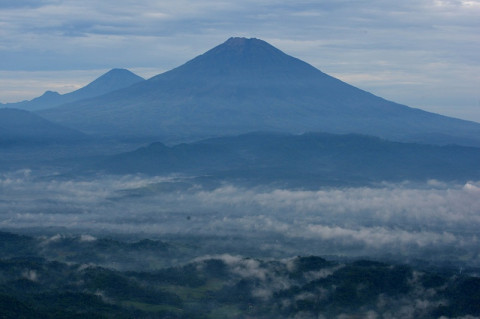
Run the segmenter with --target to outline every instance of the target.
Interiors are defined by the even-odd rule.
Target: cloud
[[[106,232],[133,234],[200,236],[236,236],[269,253],[286,256],[290,254],[309,254],[324,255],[335,254],[380,256],[387,254],[396,258],[429,258],[445,260],[466,260],[475,265],[480,265],[478,230],[480,226],[480,183],[472,181],[463,185],[452,185],[430,182],[426,184],[384,184],[377,187],[329,188],[308,191],[300,190],[237,187],[233,185],[224,185],[212,190],[197,186],[167,189],[178,180],[172,177],[106,176],[89,179],[69,180],[59,177],[43,177],[27,170],[0,175],[0,228],[5,229],[17,229],[61,227],[84,234],[101,235]],[[253,271],[255,265],[247,264],[238,269],[239,273]],[[83,240],[93,240],[87,236]]]
[[[266,268],[262,266],[260,261],[255,259],[245,258],[239,256],[235,256],[228,254],[221,254],[223,255],[209,256],[204,256],[196,260],[198,261],[209,260],[211,259],[220,260],[226,264],[229,268],[229,271],[238,276],[242,278],[254,278],[264,282],[269,274]]]
[[[319,305],[322,313],[327,313],[338,318],[351,318],[360,316],[364,318],[419,318],[428,317],[440,307],[449,305],[449,300],[445,298],[446,293],[455,282],[457,275],[452,275],[451,279],[444,278],[445,284],[432,287],[424,283],[432,275],[417,271],[408,271],[400,276],[398,272],[401,268],[379,264],[366,268],[351,264],[333,263],[329,266],[318,271],[306,271],[294,267],[299,261],[298,257],[281,260],[258,260],[225,254],[213,256],[206,256],[196,259],[197,271],[205,272],[208,262],[214,260],[223,262],[224,270],[229,273],[224,287],[226,291],[246,279],[246,283],[251,283],[249,290],[244,293],[252,296],[267,305],[273,302],[280,313],[295,313],[295,318],[318,318],[318,308],[300,310],[302,304],[310,302]],[[403,281],[402,277],[405,276],[405,286],[395,293],[382,289],[366,277],[362,277],[363,273],[377,272],[374,269],[387,273],[395,280]],[[365,298],[372,300],[359,307],[344,307],[337,308],[331,305],[332,298],[336,299],[338,291],[342,296],[346,289],[357,293],[357,298],[361,299]],[[367,292],[367,298],[362,291]],[[356,302],[349,299],[348,302]],[[340,314],[341,310],[346,313]]]
[[[33,282],[37,282],[38,280],[38,275],[36,271],[34,270],[27,270],[22,273],[22,277],[28,280]]]
[[[233,285],[244,279],[255,282],[255,287],[253,287],[251,293],[253,297],[265,300],[269,299],[276,292],[288,289],[294,285],[295,281],[285,275],[285,270],[288,264],[294,262],[294,259],[290,259],[284,262],[282,262],[259,260],[226,254],[220,255],[207,255],[194,260],[200,262],[211,260],[221,260],[226,266],[229,273],[229,285]],[[338,267],[334,269],[326,269],[322,275],[325,277],[331,275]],[[308,280],[314,280],[312,276],[310,271]]]
[[[47,4],[50,1],[42,0],[3,0],[0,4],[0,9],[24,8],[36,8],[41,7]]]

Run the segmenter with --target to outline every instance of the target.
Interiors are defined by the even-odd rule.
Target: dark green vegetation
[[[244,258],[227,255],[220,255],[198,259],[185,263],[163,268],[123,271],[99,266],[93,255],[120,255],[131,249],[147,252],[157,252],[166,263],[173,255],[164,252],[180,249],[162,242],[149,240],[130,242],[84,237],[81,241],[90,243],[90,256],[80,253],[82,261],[76,263],[60,261],[67,254],[78,249],[80,239],[71,237],[38,238],[1,232],[0,269],[0,318],[235,318],[317,318],[321,316],[332,318],[343,314],[345,318],[376,316],[384,318],[437,318],[444,316],[452,318],[465,315],[480,316],[480,278],[449,271],[430,270],[363,260],[346,262],[330,261],[315,256],[273,260]]]
[[[207,175],[218,180],[238,182],[247,181],[251,184],[282,183],[291,186],[305,187],[323,185],[367,184],[377,181],[425,181],[432,179],[463,182],[480,178],[480,149],[460,146],[439,146],[392,142],[372,137],[357,135],[339,135],[316,133],[293,135],[266,133],[254,133],[233,137],[215,138],[188,144],[181,144],[169,147],[159,142],[132,152],[112,157],[102,163],[101,167],[111,173],[144,173],[158,175],[177,173],[188,175]]]

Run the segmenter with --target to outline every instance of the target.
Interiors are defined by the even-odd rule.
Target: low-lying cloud
[[[191,180],[168,177],[108,176],[86,179],[69,180],[61,177],[40,177],[29,171],[21,171],[0,176],[0,229],[19,229],[53,227],[64,227],[69,230],[93,235],[105,232],[136,234],[142,233],[154,236],[174,235],[237,236],[259,240],[258,247],[268,250],[274,245],[281,250],[282,244],[297,245],[299,254],[376,255],[388,255],[400,257],[456,259],[469,260],[471,264],[480,265],[478,230],[480,226],[480,182],[472,182],[462,185],[449,185],[433,181],[426,184],[384,184],[377,187],[327,188],[312,191],[286,189],[246,188],[228,184],[212,189],[196,185]],[[179,181],[186,182],[191,186],[177,187]],[[263,241],[258,238],[274,238],[279,241]]]

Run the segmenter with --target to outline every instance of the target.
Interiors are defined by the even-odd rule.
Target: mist
[[[0,229],[25,232],[42,229],[62,229],[62,232],[89,235],[110,234],[139,235],[160,238],[167,236],[185,236],[234,237],[245,244],[255,245],[263,252],[281,251],[285,256],[302,254],[331,255],[349,257],[368,256],[406,261],[417,258],[453,262],[461,260],[471,266],[480,266],[478,230],[480,226],[480,182],[474,181],[463,184],[448,184],[432,180],[427,183],[385,183],[367,187],[332,188],[328,187],[315,190],[281,189],[270,187],[244,187],[227,183],[214,186],[203,185],[192,177],[166,176],[147,177],[139,175],[110,175],[71,179],[61,175],[42,175],[30,170],[21,170],[0,175]]]

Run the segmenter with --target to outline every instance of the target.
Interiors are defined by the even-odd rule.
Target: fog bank
[[[102,176],[97,178],[70,180],[60,176],[54,177],[37,176],[34,172],[24,170],[0,176],[0,228],[5,230],[52,227],[64,227],[68,230],[90,234],[109,232],[132,234],[139,233],[158,237],[169,235],[239,236],[256,240],[260,238],[276,238],[280,249],[283,242],[298,243],[300,253],[369,256],[387,255],[402,258],[434,258],[466,260],[473,265],[480,265],[478,229],[480,229],[480,182],[470,182],[463,185],[450,185],[434,181],[424,184],[401,183],[397,184],[382,184],[377,187],[327,188],[306,191],[302,190],[262,188],[248,188],[227,184],[212,189],[199,185],[188,178],[128,176]],[[271,249],[271,245],[261,241],[257,244],[267,250]]]

